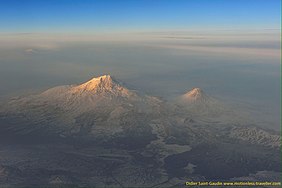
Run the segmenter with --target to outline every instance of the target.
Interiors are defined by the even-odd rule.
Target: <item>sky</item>
[[[95,32],[103,32],[108,31],[113,32],[117,32],[161,30],[173,30],[202,29],[206,28],[217,29],[280,29],[280,24],[281,4],[280,0],[118,0],[75,0],[71,1],[67,0],[1,0],[0,11],[0,32],[5,33],[45,32]]]

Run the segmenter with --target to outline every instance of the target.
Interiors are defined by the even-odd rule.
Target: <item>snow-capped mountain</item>
[[[251,123],[252,121],[248,116],[248,115],[239,111],[235,111],[232,106],[228,105],[227,105],[222,101],[208,95],[200,88],[194,88],[177,98],[176,103],[182,108],[189,113],[192,117],[208,121],[214,121],[223,123],[227,123],[246,124],[246,122]]]
[[[182,94],[181,98],[183,102],[192,103],[210,103],[213,99],[205,94],[203,90],[199,88],[193,88],[193,89],[189,91],[183,95]]]
[[[97,97],[97,96],[110,99],[119,98],[125,98],[131,100],[138,100],[138,97],[136,93],[137,92],[131,91],[123,86],[117,81],[109,75],[106,75],[94,78],[84,83],[77,85],[72,85],[56,87],[48,90],[38,96],[49,100],[55,100],[56,102],[60,102],[64,100],[85,100],[85,97]]]
[[[129,119],[134,119],[137,114],[150,114],[150,116],[159,113],[162,101],[156,97],[152,97],[147,95],[141,94],[133,90],[128,89],[109,75],[104,75],[90,80],[84,83],[76,85],[70,85],[55,87],[36,95],[20,98],[10,101],[4,110],[4,113],[17,117],[21,121],[9,127],[23,134],[25,134],[43,128],[56,133],[60,132],[61,135],[70,135],[78,133],[87,125],[90,133],[94,124],[105,125],[108,126],[100,126],[107,131],[120,131],[123,123],[122,120],[126,118]],[[19,124],[25,124],[28,122],[33,125],[26,127]]]
[[[141,109],[142,106],[148,108],[145,110],[150,110],[150,108],[154,103],[161,102],[157,98],[139,94],[136,91],[130,90],[125,87],[109,75],[104,75],[90,80],[84,83],[77,85],[69,85],[56,87],[49,89],[41,94],[23,98],[18,99],[11,102],[9,106],[13,106],[18,109],[20,105],[26,109],[26,105],[38,104],[44,104],[52,106],[65,110],[71,111],[77,115],[94,109],[100,106],[106,106],[127,105],[130,107],[137,106]]]

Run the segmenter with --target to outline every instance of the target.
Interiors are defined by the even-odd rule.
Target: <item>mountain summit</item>
[[[192,97],[197,97],[195,98],[200,97],[202,97],[200,96],[204,93],[203,92],[200,88],[193,88],[192,90],[187,93],[187,95],[191,96]]]
[[[104,76],[96,77],[95,77],[88,81],[76,87],[75,88],[79,90],[91,91],[98,92],[106,91],[110,91],[117,88],[121,89],[121,86],[112,76],[108,75],[102,75]]]
[[[193,88],[193,89],[189,91],[181,97],[188,99],[189,100],[199,100],[204,97],[206,97],[206,96],[203,91],[202,89],[198,88]]]
[[[198,88],[193,88],[193,89],[189,91],[183,95],[181,96],[182,102],[186,102],[190,103],[193,102],[191,103],[198,102],[196,103],[201,102],[209,102],[207,101],[211,100],[209,96],[206,95],[202,89]]]

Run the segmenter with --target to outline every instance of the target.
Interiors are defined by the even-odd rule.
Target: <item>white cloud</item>
[[[38,53],[36,52],[38,51],[31,48],[27,48],[29,49],[25,49],[25,51],[27,54],[31,54]]]

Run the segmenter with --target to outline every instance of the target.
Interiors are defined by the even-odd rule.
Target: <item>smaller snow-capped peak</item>
[[[232,117],[232,121],[233,121],[234,115],[233,111],[220,101],[206,94],[202,89],[198,88],[193,88],[193,89],[189,91],[183,95],[181,95],[178,101],[177,101],[179,105],[183,107],[189,111],[189,113],[199,117],[200,116],[202,116],[206,118],[212,118],[212,119],[216,118],[220,118],[222,121],[226,119],[230,120]]]
[[[186,93],[185,95],[188,97],[193,98],[197,98],[195,99],[200,98],[204,95],[204,92],[199,88],[193,88],[193,89]]]
[[[186,100],[191,102],[194,101],[205,100],[209,97],[203,92],[203,90],[199,88],[193,88],[193,89],[189,91],[185,94],[180,97],[184,100]]]

